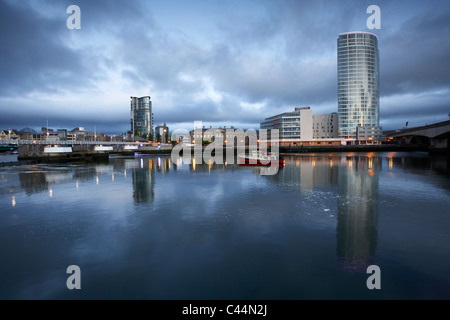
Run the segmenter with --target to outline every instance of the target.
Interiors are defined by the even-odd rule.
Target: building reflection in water
[[[340,168],[332,163],[339,163],[341,156],[324,156],[306,155],[299,157],[285,157],[287,164],[284,168],[280,168],[279,172],[275,175],[267,177],[286,187],[300,191],[312,191],[316,187],[327,187],[331,185],[337,185],[338,181],[338,169]]]
[[[382,158],[369,154],[362,156],[351,156],[346,158],[347,166],[342,165],[339,170],[338,181],[339,196],[338,205],[337,238],[337,252],[340,264],[344,269],[354,271],[365,271],[367,267],[372,264],[376,264],[375,259],[375,252],[377,240],[378,193],[378,175],[382,167]]]
[[[133,189],[133,198],[136,203],[153,202],[154,198],[155,174],[155,167],[160,168],[160,158],[140,158],[133,161],[136,161],[136,165],[131,168],[131,172]]]
[[[337,241],[337,254],[340,265],[346,270],[365,271],[367,266],[374,263],[374,259],[377,239],[378,191],[378,175],[381,170],[383,159],[372,153],[362,154],[349,153],[334,155],[304,155],[296,157],[286,157],[287,165],[275,175],[266,178],[297,192],[314,191],[315,188],[327,188],[335,186],[338,194],[337,207],[337,225],[336,229]]]

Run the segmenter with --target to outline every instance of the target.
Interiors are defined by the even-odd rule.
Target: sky
[[[450,105],[450,1],[432,1],[239,0],[169,0],[159,1],[141,0],[0,0],[0,129],[20,129],[30,127],[38,131],[47,125],[52,129],[83,127],[88,130],[114,135],[130,130],[130,96],[151,96],[155,126],[166,123],[170,129],[193,129],[194,121],[202,121],[205,126],[230,126],[259,129],[259,125],[265,118],[301,107],[311,106],[314,114],[337,112],[337,38],[340,33],[354,31],[372,32],[378,36],[380,56],[380,123],[385,131],[404,127],[406,122],[411,127],[449,119]],[[81,29],[68,29],[66,21],[72,14],[65,12],[70,5],[80,6]],[[380,7],[380,29],[368,30],[367,19],[372,15],[365,12],[371,4]]]

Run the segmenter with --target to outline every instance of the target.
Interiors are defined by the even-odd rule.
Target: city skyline
[[[450,28],[450,5],[444,1],[421,2],[401,1],[356,2],[306,1],[247,1],[243,3],[230,1],[197,1],[193,3],[140,1],[130,3],[111,1],[19,1],[1,0],[0,5],[2,44],[0,68],[2,79],[0,94],[0,129],[42,128],[48,119],[51,129],[82,127],[92,131],[94,127],[108,135],[129,131],[129,96],[151,96],[153,101],[154,125],[165,123],[172,129],[191,128],[194,120],[201,120],[207,125],[219,126],[223,125],[258,129],[261,121],[270,116],[292,110],[295,106],[310,106],[318,114],[338,112],[337,91],[337,54],[336,39],[340,33],[362,31],[374,33],[379,37],[380,63],[380,125],[386,130],[403,127],[407,121],[411,127],[448,119],[450,96],[449,44],[441,38]],[[67,8],[72,3],[81,8],[81,30],[66,29]],[[366,25],[367,17],[366,9],[373,3],[381,8],[381,29],[369,30]]]

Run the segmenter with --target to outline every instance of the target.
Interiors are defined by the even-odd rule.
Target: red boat
[[[255,166],[284,166],[285,164],[284,159],[279,157],[279,155],[270,152],[268,153],[264,151],[254,151],[250,154],[242,154],[238,155],[238,165]]]

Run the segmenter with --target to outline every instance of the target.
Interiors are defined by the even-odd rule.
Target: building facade
[[[313,139],[313,132],[312,128],[313,120],[312,110],[308,107],[301,108],[297,108],[292,112],[288,112],[276,115],[265,119],[265,121],[260,123],[260,129],[267,129],[265,130],[278,129],[279,131],[279,139],[294,139],[306,141]]]
[[[313,139],[322,139],[337,138],[339,137],[338,124],[338,114],[335,112],[330,114],[325,114],[313,115]]]
[[[131,127],[131,131],[133,136],[139,136],[149,138],[153,131],[153,123],[152,102],[150,96],[139,97],[131,97],[131,111],[130,115]]]
[[[340,34],[337,40],[338,78],[338,107],[339,129],[339,137],[346,139],[357,139],[357,126],[363,127],[366,126],[375,127],[379,127],[379,60],[378,39],[376,35],[368,32],[350,32]]]
[[[357,135],[356,140],[361,142],[362,141],[368,142],[373,141],[380,141],[384,140],[384,138],[381,126],[363,126],[365,127],[358,126],[357,129]]]
[[[166,143],[170,140],[169,133],[169,126],[168,128],[164,122],[164,125],[160,126],[157,126],[155,129],[155,134],[154,139],[158,140],[157,141],[157,142]]]
[[[251,136],[254,134],[255,141],[257,139],[257,135],[256,131],[252,132],[247,129],[247,132],[242,129],[236,128],[232,125],[229,129],[225,126],[223,127],[213,128],[211,125],[208,129],[204,126],[201,128],[196,128],[190,131],[190,136],[192,143],[209,143],[222,140],[225,145],[231,145],[248,144]]]

